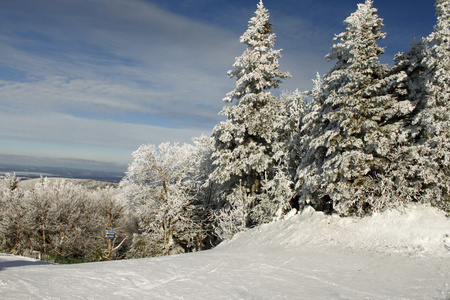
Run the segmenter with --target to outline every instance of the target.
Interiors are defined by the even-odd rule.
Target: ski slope
[[[433,208],[421,206],[410,206],[403,212],[391,211],[361,219],[330,216],[308,209],[300,214],[292,215],[283,220],[261,226],[240,234],[212,250],[175,256],[71,265],[52,265],[26,258],[0,254],[0,299],[242,299],[450,299],[450,219],[443,213]]]

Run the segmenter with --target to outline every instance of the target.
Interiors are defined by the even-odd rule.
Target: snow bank
[[[416,256],[450,256],[450,218],[446,217],[444,212],[432,207],[420,205],[409,205],[403,211],[395,210],[390,210],[364,218],[347,217],[343,218],[333,215],[326,215],[309,207],[299,214],[289,215],[283,220],[261,226],[244,233],[238,234],[234,239],[219,246],[220,247],[233,247],[237,245],[244,246],[249,240],[248,235],[252,235],[251,240],[253,245],[258,244],[262,245],[267,244],[282,245],[287,248],[296,247],[306,244],[317,245],[340,246],[346,248],[366,250],[382,253],[401,253]]]
[[[163,257],[72,265],[44,265],[35,260],[7,255],[0,255],[0,299],[9,299],[216,299],[372,299],[450,299],[449,219],[439,211],[431,207],[410,206],[404,212],[390,211],[363,219],[328,216],[310,209],[286,219],[262,226],[241,234],[209,251]]]
[[[34,265],[34,266],[41,265],[50,265],[51,263],[46,262],[38,260],[32,258],[16,256],[14,255],[4,254],[0,253],[0,271],[7,268],[20,267]]]

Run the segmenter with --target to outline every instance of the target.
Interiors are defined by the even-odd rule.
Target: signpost
[[[115,237],[115,231],[113,230],[107,230],[106,234],[108,250],[108,259],[112,259],[112,249]]]

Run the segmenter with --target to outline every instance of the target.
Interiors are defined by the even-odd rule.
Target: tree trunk
[[[46,254],[47,251],[46,246],[46,237],[45,224],[45,220],[42,220],[42,248],[43,254]]]
[[[252,172],[251,181],[252,179],[251,186],[251,194],[252,196],[256,196],[256,195],[260,194],[260,174],[255,171]]]

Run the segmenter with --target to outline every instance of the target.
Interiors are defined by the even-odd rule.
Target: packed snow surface
[[[293,214],[280,221],[258,227],[239,235],[212,250],[175,256],[71,265],[52,265],[22,257],[0,254],[0,299],[7,299],[450,299],[450,219],[442,212],[430,207],[412,206],[402,211],[389,211],[362,219],[331,217],[308,208],[300,214]]]

